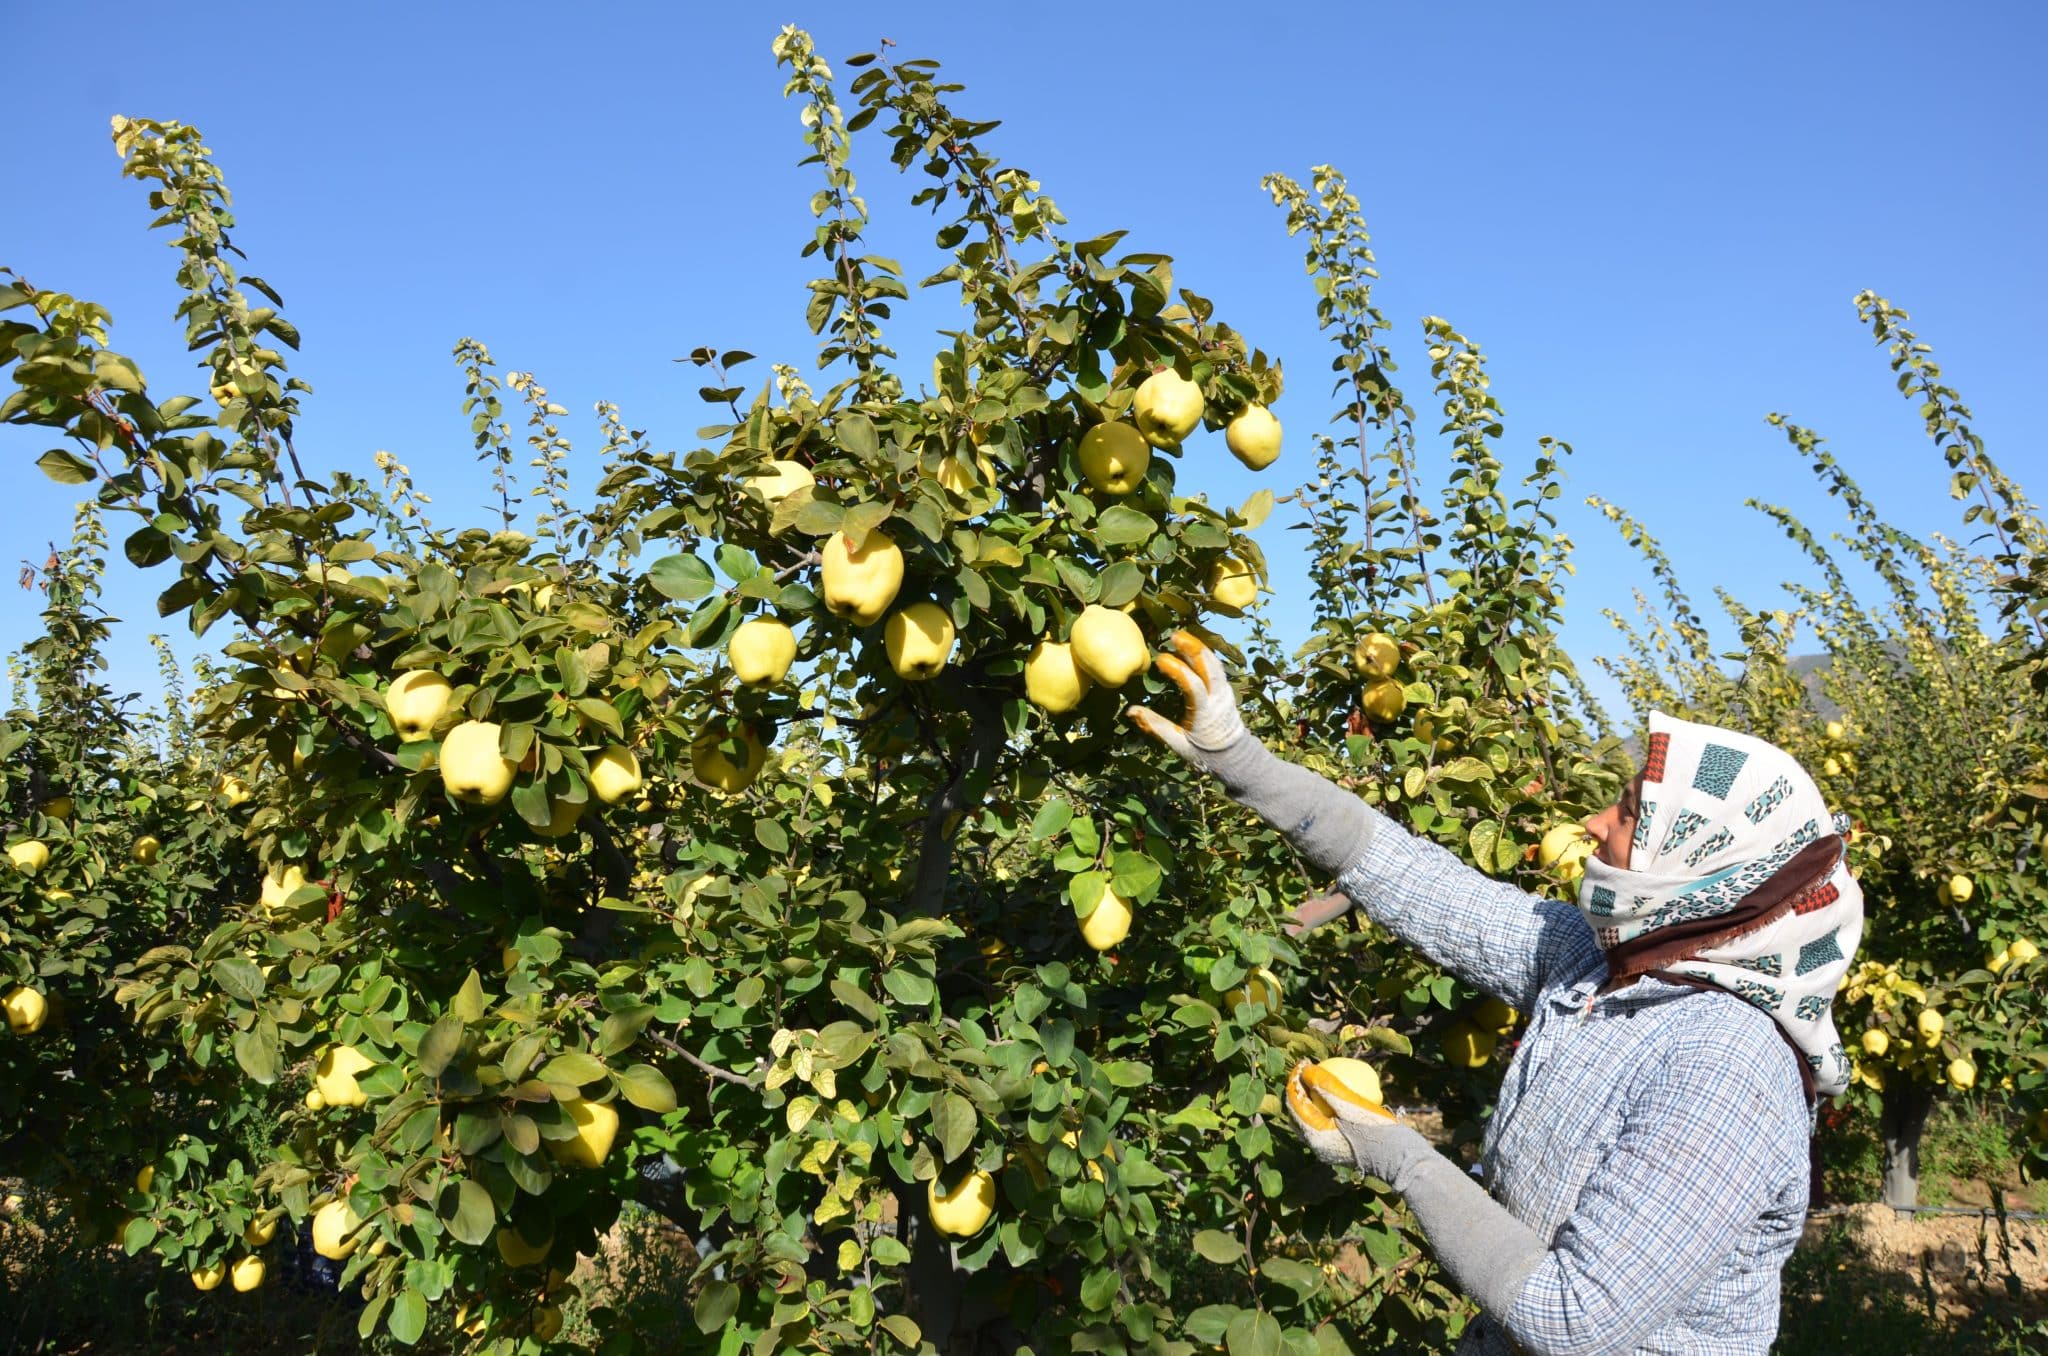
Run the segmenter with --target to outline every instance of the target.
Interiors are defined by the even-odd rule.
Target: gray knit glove
[[[1286,1103],[1301,1136],[1317,1156],[1334,1165],[1348,1165],[1384,1181],[1405,1198],[1442,1265],[1459,1287],[1496,1318],[1505,1319],[1531,1274],[1549,1251],[1537,1234],[1490,1197],[1476,1180],[1434,1149],[1421,1135],[1375,1104],[1361,1102],[1332,1077],[1306,1062],[1296,1066],[1288,1081]]]
[[[1198,769],[1219,777],[1227,794],[1281,830],[1310,864],[1334,877],[1340,875],[1364,853],[1372,831],[1369,813],[1362,800],[1321,777],[1273,755],[1244,727],[1221,659],[1194,635],[1180,630],[1170,639],[1176,654],[1160,653],[1154,664],[1180,687],[1186,698],[1186,713],[1178,726],[1144,707],[1130,706],[1126,713],[1133,722]]]

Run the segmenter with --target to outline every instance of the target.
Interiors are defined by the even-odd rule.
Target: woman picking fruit
[[[1648,1351],[1766,1353],[1778,1328],[1779,1272],[1800,1237],[1808,1204],[1813,1098],[1843,1092],[1851,1072],[1829,1010],[1862,934],[1861,891],[1845,866],[1841,829],[1811,778],[1783,750],[1751,737],[1652,713],[1644,769],[1615,804],[1585,824],[1597,844],[1574,905],[1535,896],[1476,872],[1436,845],[1416,839],[1353,795],[1267,751],[1243,726],[1220,659],[1183,632],[1155,662],[1186,694],[1184,725],[1133,706],[1131,719],[1285,833],[1303,857],[1375,920],[1468,982],[1530,1015],[1483,1143],[1484,1187],[1399,1120],[1341,1096],[1304,1108],[1301,1078],[1290,1079],[1290,1110],[1315,1153],[1387,1182],[1407,1200],[1449,1276],[1485,1311],[1467,1330],[1460,1356]]]

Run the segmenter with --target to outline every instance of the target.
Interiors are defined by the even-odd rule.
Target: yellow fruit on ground
[[[140,1193],[147,1194],[150,1190],[154,1180],[155,1170],[153,1165],[145,1165],[138,1171],[134,1180],[135,1188]]]
[[[1945,1019],[1940,1011],[1931,1008],[1920,1011],[1917,1020],[1917,1028],[1924,1042],[1930,1046],[1939,1041],[1945,1029]]]
[[[347,1045],[329,1046],[319,1057],[314,1074],[315,1089],[330,1107],[356,1107],[367,1104],[367,1094],[360,1088],[356,1076],[372,1067],[375,1062],[355,1047]]]
[[[13,989],[0,999],[0,1010],[4,1010],[9,1029],[17,1035],[31,1035],[39,1031],[46,1021],[48,1006],[44,995],[37,990],[23,986]]]
[[[1969,876],[1959,873],[1951,876],[1947,882],[1950,899],[1956,904],[1966,903],[1974,896],[1974,883]]]
[[[325,1097],[317,1088],[307,1090],[303,1100],[305,1106],[308,1110],[317,1112],[325,1109],[327,1103]]]
[[[429,738],[435,726],[447,709],[453,687],[441,674],[428,670],[413,670],[400,675],[386,688],[385,699],[387,713],[395,732],[402,741],[411,742]]]
[[[884,632],[884,647],[889,663],[898,676],[913,681],[924,681],[936,676],[947,664],[956,642],[956,629],[951,615],[936,602],[922,601],[899,610],[889,616]]]
[[[10,845],[7,850],[7,854],[14,867],[25,875],[34,876],[47,864],[50,855],[47,846],[39,840],[29,839]]]
[[[1518,1013],[1505,1001],[1497,997],[1489,996],[1473,1007],[1468,1019],[1478,1029],[1497,1032],[1504,1032],[1511,1029],[1518,1019]]]
[[[551,1241],[544,1241],[537,1245],[528,1240],[525,1235],[512,1226],[507,1225],[498,1229],[495,1234],[497,1251],[506,1263],[514,1268],[535,1265],[546,1260],[551,1248]]]
[[[239,1293],[253,1291],[261,1285],[266,1276],[266,1265],[262,1257],[248,1255],[236,1260],[230,1271],[232,1288]]]
[[[1139,433],[1154,447],[1175,448],[1201,421],[1204,410],[1203,396],[1198,386],[1169,368],[1152,374],[1138,388],[1132,404],[1133,417]]]
[[[1226,445],[1242,464],[1255,471],[1263,469],[1277,459],[1281,451],[1282,435],[1281,423],[1266,406],[1254,404],[1249,406],[1229,422],[1225,430]]]
[[[1229,1011],[1234,1015],[1247,1004],[1258,1003],[1264,1005],[1267,1017],[1277,1015],[1282,1005],[1283,988],[1278,978],[1267,967],[1260,967],[1253,972],[1244,985],[1234,989],[1223,997]]]
[[[809,490],[815,483],[815,477],[809,468],[798,462],[786,460],[771,460],[746,476],[744,484],[747,491],[758,495],[772,507],[791,495]]]
[[[881,619],[895,600],[904,576],[905,564],[902,552],[885,532],[870,530],[862,547],[856,552],[845,533],[833,532],[822,550],[821,581],[823,599],[828,610],[865,627]]]
[[[1079,670],[1093,682],[1109,688],[1121,687],[1150,664],[1150,654],[1139,626],[1129,615],[1095,603],[1084,608],[1072,626],[1070,638],[1074,661]]]
[[[2020,938],[2010,943],[2007,949],[2011,962],[2016,965],[2028,963],[2038,957],[2039,953],[2038,947],[2028,939]]]
[[[1391,636],[1381,631],[1362,636],[1354,648],[1354,661],[1360,671],[1372,678],[1391,678],[1398,669],[1401,657],[1399,643]]]
[[[1112,422],[1097,425],[1084,434],[1076,451],[1076,460],[1085,479],[1099,491],[1120,496],[1128,494],[1142,484],[1151,459],[1151,447],[1144,436],[1128,423]]]
[[[212,1264],[194,1268],[190,1273],[191,1280],[197,1290],[205,1292],[215,1289],[227,1278],[227,1268],[225,1264],[216,1262]]]
[[[1062,714],[1075,708],[1090,689],[1090,680],[1076,662],[1071,644],[1041,638],[1034,646],[1026,660],[1024,671],[1027,698],[1051,714]]]
[[[1841,766],[1837,759],[1830,757],[1823,761],[1823,771],[1826,776],[1835,777],[1841,775]]]
[[[737,795],[751,785],[765,763],[766,749],[752,727],[721,724],[705,731],[692,743],[691,760],[693,773],[700,782],[726,795]],[[738,762],[725,746],[737,742],[738,746]]]
[[[1395,720],[1405,708],[1406,698],[1402,683],[1392,679],[1381,679],[1368,684],[1363,693],[1362,704],[1365,713],[1374,721],[1383,724]]]
[[[1957,1057],[1949,1062],[1946,1071],[1949,1082],[1960,1090],[1969,1090],[1975,1084],[1977,1071],[1973,1062],[1966,1057]]]
[[[1827,722],[1825,726],[1825,734],[1828,741],[1838,743],[1843,741],[1846,737],[1847,730],[1843,722],[1837,720]]]
[[[1224,556],[1213,564],[1207,577],[1207,588],[1216,609],[1230,615],[1238,615],[1255,602],[1258,591],[1257,579],[1248,565],[1232,556]]]
[[[610,1151],[619,1125],[619,1113],[609,1104],[589,1102],[579,1098],[564,1099],[560,1104],[576,1128],[577,1134],[573,1139],[547,1141],[547,1146],[557,1161],[572,1167],[595,1168],[601,1164]]]
[[[615,804],[629,796],[637,795],[644,784],[641,766],[635,752],[623,746],[613,745],[604,749],[589,761],[589,783],[591,791],[605,804]]]
[[[75,802],[70,795],[59,795],[43,801],[41,808],[42,813],[49,818],[60,820],[69,820],[75,812]]]
[[[1093,949],[1100,952],[1115,946],[1128,935],[1133,918],[1133,911],[1129,903],[1112,889],[1105,887],[1102,897],[1096,906],[1081,922],[1081,931],[1084,941]]]
[[[359,1247],[359,1241],[350,1237],[362,1222],[345,1199],[338,1199],[327,1203],[314,1212],[312,1223],[313,1248],[321,1256],[336,1260],[346,1259]]]
[[[496,722],[464,721],[448,732],[441,744],[437,765],[448,797],[462,804],[489,805],[502,801],[511,789],[518,766],[500,753],[501,726]]]
[[[757,617],[744,622],[736,628],[728,642],[727,655],[737,679],[743,684],[756,687],[771,686],[782,681],[792,664],[797,650],[797,642],[791,627],[775,618]]]
[[[1882,1057],[1889,1050],[1890,1038],[1886,1031],[1873,1028],[1865,1031],[1861,1038],[1861,1046],[1866,1053],[1873,1057]]]
[[[1441,1037],[1441,1046],[1448,1062],[1458,1067],[1475,1068],[1483,1066],[1493,1057],[1497,1044],[1496,1032],[1482,1031],[1463,1021],[1454,1021],[1444,1031]]]
[[[244,1228],[243,1239],[246,1246],[253,1248],[259,1248],[268,1244],[275,1235],[278,1225],[278,1218],[275,1214],[254,1219]]]
[[[161,840],[153,835],[146,834],[137,838],[131,848],[131,855],[134,861],[145,866],[154,864],[158,859],[161,848]]]
[[[976,1170],[966,1174],[949,1190],[943,1189],[936,1178],[929,1182],[927,1192],[929,1214],[936,1231],[943,1235],[964,1238],[977,1234],[993,1216],[996,1200],[995,1177],[987,1171]]]

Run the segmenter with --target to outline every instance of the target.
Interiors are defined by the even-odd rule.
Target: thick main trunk
[[[1919,1146],[1933,1101],[1933,1088],[1923,1083],[1900,1080],[1884,1091],[1881,1102],[1880,1131],[1884,1154],[1883,1199],[1885,1203],[1899,1210],[1909,1210],[1916,1206],[1919,1182]]]

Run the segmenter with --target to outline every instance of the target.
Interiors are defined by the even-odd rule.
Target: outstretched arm
[[[1229,795],[1283,832],[1311,866],[1336,878],[1340,890],[1396,935],[1483,990],[1525,1010],[1547,976],[1563,973],[1558,965],[1584,967],[1597,951],[1590,931],[1574,909],[1490,880],[1433,845],[1418,841],[1345,789],[1272,753],[1244,727],[1220,659],[1194,636],[1178,631],[1171,641],[1176,652],[1157,655],[1155,665],[1181,688],[1188,702],[1184,722],[1177,725],[1140,706],[1127,711],[1133,722],[1195,766],[1218,777]],[[1343,910],[1324,905],[1316,923]]]

